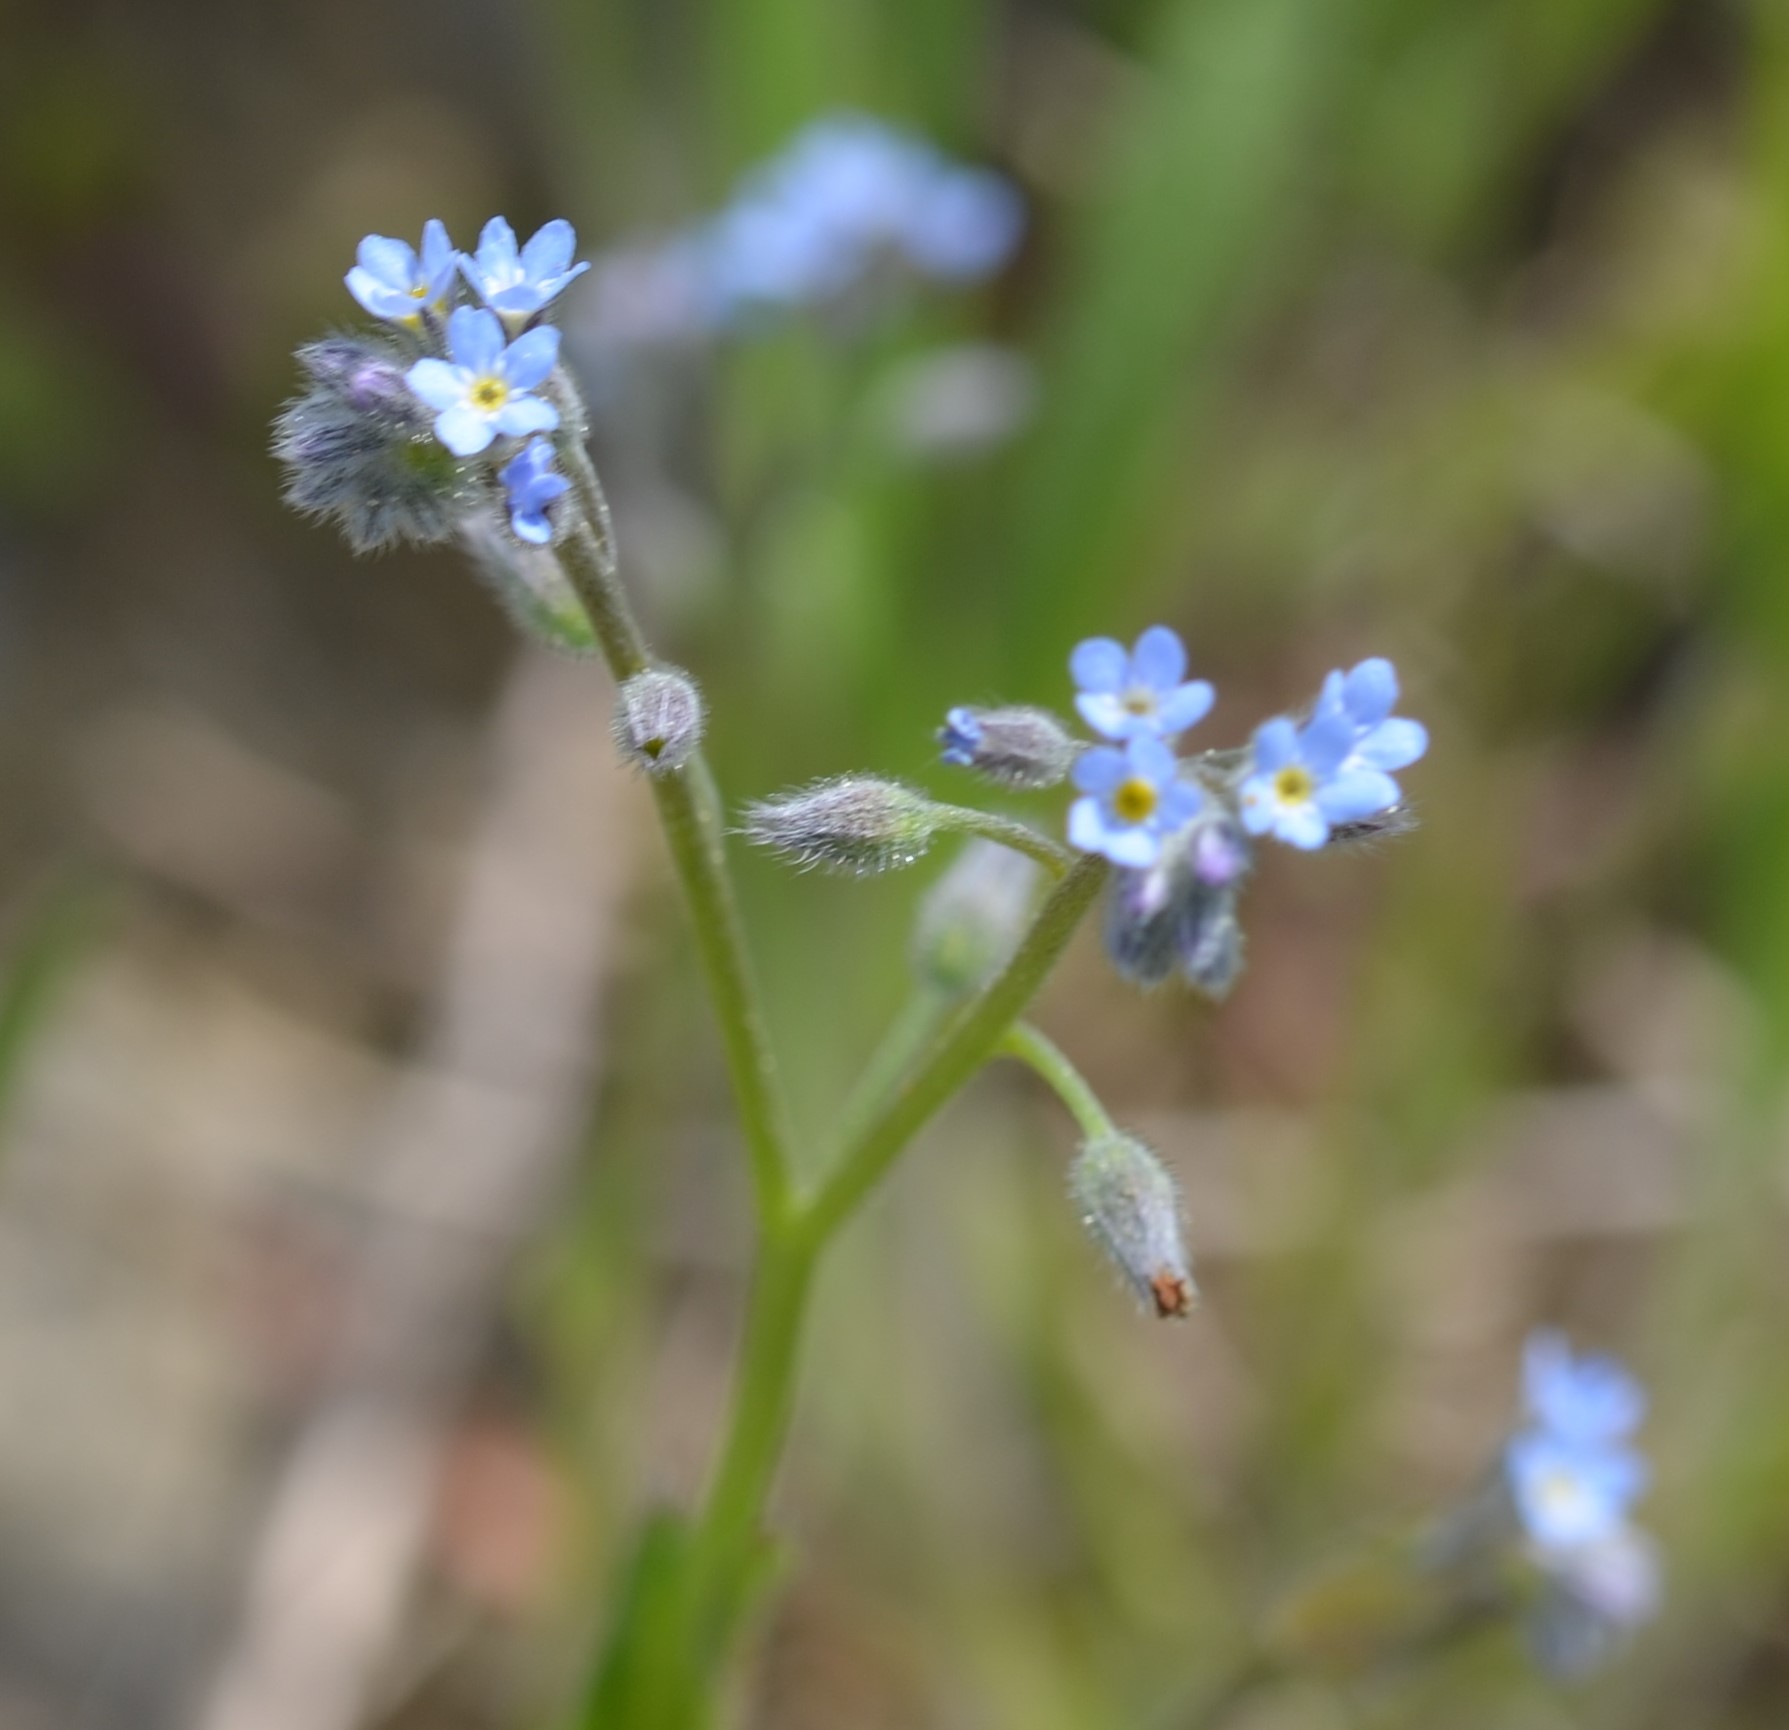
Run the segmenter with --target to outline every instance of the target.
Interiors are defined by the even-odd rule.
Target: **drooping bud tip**
[[[1194,1307],[1196,1291],[1182,1236],[1178,1195],[1173,1180],[1152,1151],[1134,1137],[1115,1133],[1085,1143],[1070,1169],[1070,1192],[1086,1228],[1147,1309],[1161,1319],[1185,1319]]]

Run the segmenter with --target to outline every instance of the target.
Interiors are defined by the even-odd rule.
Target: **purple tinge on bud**
[[[1240,892],[1253,859],[1246,837],[1214,801],[1203,815],[1166,843],[1155,865],[1118,875],[1107,903],[1104,932],[1108,957],[1125,979],[1149,989],[1177,976],[1207,997],[1221,1001],[1235,985],[1244,964],[1244,941],[1238,910]]]
[[[673,667],[646,668],[624,681],[618,690],[613,733],[622,755],[635,766],[654,776],[678,770],[686,764],[700,744],[705,721],[701,692],[689,675]]]
[[[1133,1137],[1116,1133],[1087,1142],[1070,1167],[1070,1192],[1085,1227],[1142,1302],[1160,1318],[1182,1319],[1190,1313],[1197,1295],[1182,1237],[1178,1197],[1174,1182],[1152,1151]]]
[[[947,712],[945,726],[938,731],[942,761],[971,769],[997,784],[1018,790],[1035,790],[1057,785],[1067,778],[1083,746],[1069,734],[1063,723],[1046,709],[1018,706],[994,709],[960,706]]]

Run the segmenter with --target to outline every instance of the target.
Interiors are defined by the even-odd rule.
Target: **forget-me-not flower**
[[[513,229],[503,217],[494,217],[484,225],[475,253],[461,256],[460,265],[466,278],[488,307],[506,317],[527,318],[539,312],[581,273],[590,268],[588,262],[572,262],[576,243],[574,227],[562,218],[549,221],[519,249]]]
[[[423,358],[408,369],[406,381],[417,397],[436,411],[435,435],[457,456],[472,456],[486,449],[498,435],[519,437],[557,429],[560,417],[552,404],[532,393],[551,373],[557,361],[560,333],[549,325],[532,329],[506,345],[503,326],[493,312],[463,306],[455,310],[448,323],[449,360]]]
[[[1136,870],[1155,865],[1165,840],[1191,820],[1202,806],[1199,788],[1179,778],[1179,763],[1167,745],[1152,732],[1135,733],[1123,748],[1099,747],[1087,750],[1076,760],[1071,779],[1084,796],[1071,807],[1068,829],[1070,843],[1083,851],[1101,853],[1115,864]]]
[[[570,489],[570,481],[553,468],[554,452],[551,444],[543,438],[534,438],[499,473],[506,490],[512,529],[523,540],[543,545],[551,541],[553,530],[547,513],[550,505]]]
[[[1608,1442],[1631,1434],[1645,1415],[1646,1397],[1637,1380],[1611,1358],[1590,1354],[1576,1356],[1564,1336],[1553,1330],[1541,1330],[1532,1335],[1524,1348],[1523,1383],[1529,1410],[1539,1426],[1561,1437],[1588,1443]]]
[[[1634,1451],[1616,1443],[1582,1441],[1537,1428],[1519,1435],[1507,1445],[1505,1463],[1517,1513],[1530,1540],[1543,1556],[1560,1555],[1609,1538],[1624,1526],[1631,1505],[1645,1487],[1647,1475],[1644,1463]]]
[[[1289,845],[1312,851],[1328,843],[1333,826],[1363,820],[1396,806],[1400,796],[1396,783],[1384,771],[1351,763],[1355,726],[1339,707],[1322,707],[1302,729],[1283,716],[1261,725],[1254,738],[1252,768],[1240,787],[1242,825],[1252,834],[1270,833]]]
[[[363,308],[377,318],[399,322],[413,322],[424,311],[444,308],[460,260],[443,223],[433,218],[425,224],[420,254],[405,241],[381,235],[368,235],[359,243],[356,266],[346,274],[346,287]]]
[[[1078,644],[1070,659],[1070,672],[1079,690],[1075,703],[1084,720],[1097,731],[1114,740],[1126,740],[1144,734],[1168,739],[1193,726],[1209,712],[1216,697],[1212,686],[1204,680],[1184,681],[1187,659],[1180,637],[1168,627],[1158,625],[1145,630],[1129,653],[1113,638],[1093,638]]]

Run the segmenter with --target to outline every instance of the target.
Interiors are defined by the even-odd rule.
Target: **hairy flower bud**
[[[1070,1193],[1086,1228],[1145,1305],[1161,1318],[1182,1318],[1189,1314],[1197,1296],[1181,1234],[1178,1196],[1174,1182],[1151,1150],[1131,1136],[1115,1133],[1085,1143],[1069,1170]]]
[[[1104,933],[1109,957],[1120,973],[1137,985],[1156,987],[1176,975],[1214,1001],[1228,996],[1243,968],[1243,934],[1237,911],[1240,890],[1252,859],[1241,828],[1222,811],[1211,811],[1168,840],[1156,865],[1120,875],[1107,902]]]
[[[404,358],[383,343],[337,335],[303,347],[297,355],[311,388],[285,405],[274,422],[273,454],[287,469],[286,500],[299,511],[335,521],[357,552],[379,550],[406,540],[426,545],[448,539],[482,498],[476,471],[443,447],[433,434],[431,416],[404,383]]]
[[[987,839],[969,839],[957,858],[921,901],[911,951],[916,972],[944,991],[963,992],[978,985],[1008,961],[1023,935],[1041,874],[1039,866],[1029,858]]]
[[[937,807],[924,796],[899,783],[865,775],[852,775],[819,782],[751,805],[743,832],[753,844],[770,848],[801,865],[847,874],[867,875],[914,863],[929,847],[938,832]]]
[[[654,667],[636,674],[624,681],[618,690],[614,718],[614,738],[625,760],[652,775],[680,770],[700,744],[705,724],[704,704],[698,687],[688,674],[671,667]]]
[[[486,582],[518,628],[548,647],[575,655],[587,655],[597,648],[595,634],[588,615],[551,549],[529,545],[508,532],[494,509],[467,515],[457,523],[460,540],[479,576]]]
[[[965,706],[951,709],[938,733],[943,761],[972,769],[994,783],[1020,790],[1036,790],[1062,783],[1083,747],[1056,716],[1038,707],[1008,707],[987,709]]]

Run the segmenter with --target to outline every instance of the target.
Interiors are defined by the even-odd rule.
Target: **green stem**
[[[935,1039],[927,1055],[850,1145],[805,1212],[804,1228],[822,1244],[848,1220],[916,1132],[981,1067],[1039,988],[1107,879],[1108,866],[1096,855],[1082,857],[1047,898],[1012,960]]]
[[[676,872],[681,882],[718,1021],[748,1149],[757,1215],[767,1226],[781,1219],[789,1205],[792,1132],[727,863],[720,803],[707,762],[698,750],[679,771],[651,776],[651,785]],[[650,655],[618,577],[608,505],[598,478],[582,448],[568,441],[566,453],[580,510],[572,531],[558,546],[561,565],[588,614],[612,674],[619,681],[650,665]]]
[[[1085,1138],[1096,1140],[1117,1134],[1116,1128],[1100,1100],[1066,1055],[1036,1027],[1021,1021],[1010,1028],[1000,1041],[999,1051],[1027,1064],[1049,1084],[1075,1119]]]
[[[984,811],[945,803],[933,803],[930,814],[939,819],[941,829],[980,836],[1028,856],[1041,865],[1056,879],[1063,878],[1076,857],[1057,843],[1025,824]]]

